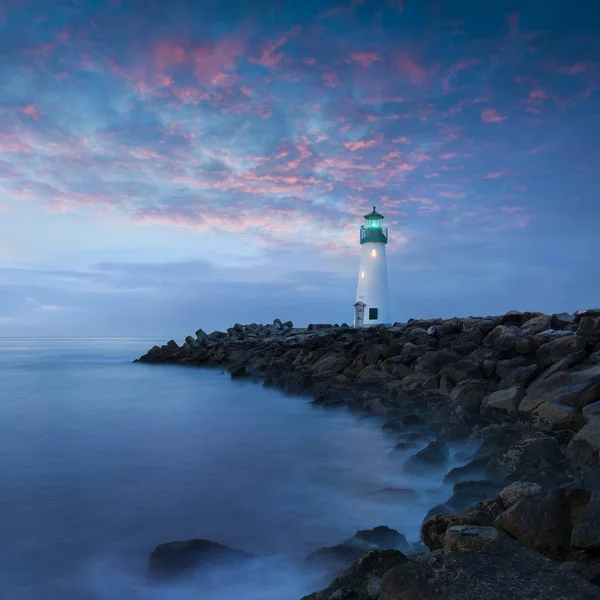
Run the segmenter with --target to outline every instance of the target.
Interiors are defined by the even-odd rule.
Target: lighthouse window
[[[377,256],[377,252],[376,249],[373,249],[371,253],[372,258],[373,257],[376,257]]]
[[[369,320],[377,320],[378,318],[378,308],[369,308]]]
[[[365,277],[365,272],[363,271],[361,271],[361,276],[360,274],[361,279],[364,279]]]

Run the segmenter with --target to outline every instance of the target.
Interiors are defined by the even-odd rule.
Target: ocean
[[[342,407],[325,409],[311,404],[308,398],[284,394],[249,381],[231,381],[222,370],[163,365],[132,364],[133,360],[162,339],[0,339],[0,600],[270,600],[298,600],[317,584],[297,567],[302,558],[319,547],[338,543],[360,530],[384,524],[397,529],[415,543],[419,538],[419,526],[428,509],[451,496],[451,487],[442,485],[443,473],[413,478],[402,473],[402,461],[409,455],[391,454],[396,436],[381,431],[382,419],[355,414]],[[265,558],[250,567],[211,575],[210,579],[155,587],[146,580],[148,555],[158,543],[200,537],[259,554]],[[380,491],[386,488],[410,488],[418,491],[418,501],[405,502]]]

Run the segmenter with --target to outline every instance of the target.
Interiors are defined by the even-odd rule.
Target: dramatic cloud
[[[162,3],[29,0],[2,4],[0,20],[0,266],[12,269],[2,285],[0,335],[30,321],[46,328],[106,309],[103,329],[121,308],[132,315],[135,302],[157,303],[135,317],[140,324],[160,322],[158,308],[176,311],[178,293],[161,288],[166,269],[142,282],[141,264],[173,263],[180,277],[168,281],[180,291],[195,268],[212,283],[190,285],[189,312],[197,293],[223,324],[243,300],[248,315],[259,306],[264,315],[288,305],[308,319],[324,301],[313,271],[325,271],[322,281],[340,281],[337,312],[351,306],[360,218],[376,204],[390,228],[390,260],[398,319],[424,306],[440,314],[459,272],[468,274],[454,305],[457,312],[491,313],[489,289],[505,284],[523,291],[522,304],[546,301],[542,285],[516,286],[507,272],[521,269],[534,279],[549,278],[574,287],[573,297],[594,303],[600,284],[581,279],[586,256],[600,253],[595,223],[600,222],[597,125],[600,111],[599,8],[588,4],[585,11],[565,1],[507,10],[500,2],[483,10],[437,2],[330,0],[266,6],[233,0],[225,11],[219,3]],[[405,277],[415,265],[436,279],[430,287],[413,279],[408,291]],[[116,277],[120,261],[137,266]],[[424,263],[439,261],[443,252],[445,270]],[[323,308],[322,319],[339,319]],[[252,288],[246,301],[242,281]],[[480,251],[495,245],[498,255]],[[247,257],[251,265],[235,270]],[[435,238],[436,252],[426,245]],[[259,298],[262,283],[269,290]]]

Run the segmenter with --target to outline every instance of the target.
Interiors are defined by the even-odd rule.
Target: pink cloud
[[[365,67],[371,66],[375,62],[383,62],[383,58],[379,54],[375,52],[354,52],[350,54],[349,61],[357,63]]]
[[[406,75],[411,83],[416,84],[422,84],[426,82],[429,76],[429,72],[425,68],[415,61],[412,57],[405,53],[398,53],[395,58],[395,63],[399,70]]]
[[[506,116],[499,113],[493,108],[489,108],[481,111],[481,117],[482,121],[490,123],[494,123],[502,121],[508,118]]]
[[[173,65],[180,65],[186,62],[187,58],[187,51],[181,46],[176,44],[172,44],[168,42],[157,42],[154,47],[154,64],[157,71],[161,73]]]
[[[331,72],[326,72],[322,74],[322,79],[326,87],[336,87],[339,85],[339,81],[338,77],[335,73]]]
[[[588,71],[592,69],[594,63],[586,62],[582,62],[574,63],[570,65],[563,65],[552,62],[548,65],[551,69],[559,73],[567,75],[575,75],[583,73]]]
[[[500,206],[499,209],[502,212],[507,213],[511,213],[520,212],[525,210],[525,208],[521,206]]]
[[[456,153],[446,153],[444,154],[440,154],[441,158],[445,160],[450,159],[456,156]]]
[[[27,115],[36,120],[40,119],[41,115],[39,111],[35,106],[31,105],[26,105],[26,106],[21,109],[20,109],[22,113]]]
[[[287,41],[286,36],[281,36],[279,39],[266,45],[263,49],[259,58],[248,58],[248,61],[254,64],[258,64],[267,68],[273,68],[278,66],[284,59],[284,54],[276,51]]]
[[[506,173],[502,171],[495,171],[493,172],[489,172],[484,176],[481,178],[485,179],[492,179],[490,180],[497,179],[503,177]]]
[[[348,149],[353,152],[360,149],[372,148],[377,144],[376,140],[363,141],[362,140],[354,142],[344,142],[343,145]]]
[[[529,97],[529,98],[539,100],[545,100],[549,98],[549,95],[544,91],[540,89],[535,89],[530,92]]]
[[[409,138],[405,136],[401,136],[401,137],[394,138],[392,141],[395,143],[409,143]]]

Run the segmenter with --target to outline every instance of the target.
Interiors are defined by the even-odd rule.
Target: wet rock
[[[494,498],[497,494],[500,486],[498,484],[484,480],[477,481],[465,481],[454,484],[453,494],[446,504],[455,511],[461,511],[482,501]]]
[[[600,415],[600,401],[599,401],[586,405],[582,410],[582,415],[585,421],[588,422],[592,419]]]
[[[430,554],[393,568],[382,578],[380,600],[569,600],[575,598],[579,600],[598,600],[600,595],[597,588],[582,578],[505,536],[491,541],[478,551],[441,553]]]
[[[567,551],[570,547],[571,527],[570,507],[565,491],[560,489],[522,497],[519,501],[504,512],[495,520],[494,525],[502,529],[521,542],[538,551],[550,556],[556,556]]]
[[[568,462],[571,468],[575,470],[585,470],[592,466],[596,465],[600,460],[600,417],[591,418],[584,427],[580,429],[567,446],[565,453]]]
[[[541,404],[545,402],[555,402],[580,409],[600,398],[600,366],[592,366],[590,367],[577,367],[569,371],[561,371],[549,376],[539,383],[529,388],[528,392],[519,405],[519,412],[532,412]]]
[[[531,481],[535,483],[543,483],[554,480],[562,471],[561,465],[564,458],[556,439],[548,437],[526,439],[518,442],[506,450],[502,455],[492,458],[486,469],[487,477],[493,480],[507,483],[518,480]]]
[[[491,455],[486,455],[474,459],[464,466],[456,467],[449,471],[444,478],[444,483],[456,483],[464,481],[470,481],[476,479],[481,479],[485,477],[486,471],[486,466],[491,459]]]
[[[492,409],[506,412],[510,414],[516,414],[521,401],[525,394],[525,389],[514,385],[513,387],[496,391],[483,400],[482,405],[487,409]]]
[[[218,565],[232,565],[255,558],[254,554],[239,550],[233,549],[215,542],[203,539],[192,539],[184,541],[176,541],[158,545],[152,552],[149,559],[149,575],[154,578],[170,578],[182,575],[193,570],[204,568],[211,568]]]
[[[575,335],[574,336],[562,337],[541,345],[537,350],[536,357],[541,367],[545,368],[561,360],[567,356],[574,354],[585,349],[587,344],[586,340],[582,337]]]
[[[459,552],[471,550],[479,550],[493,540],[499,539],[504,535],[501,531],[494,527],[486,527],[464,525],[460,526],[454,526],[447,529],[444,544],[444,552]]]
[[[397,550],[371,550],[359,559],[351,566],[340,574],[327,588],[304,597],[302,600],[375,600],[379,597],[380,583],[384,574],[394,567],[407,561],[406,556]]]
[[[522,498],[538,494],[544,490],[539,484],[531,482],[517,481],[504,488],[498,495],[508,510],[510,508],[522,499]]]
[[[441,469],[447,464],[449,457],[448,449],[445,443],[437,441],[432,441],[422,450],[407,460],[404,466],[404,472],[412,474],[421,474],[436,470]]]
[[[406,550],[410,546],[407,541],[405,536],[399,532],[386,526],[380,526],[367,530],[360,530],[349,540],[343,543],[351,543],[355,540],[367,543],[382,549],[393,549]]]
[[[600,491],[595,491],[579,517],[574,524],[571,539],[571,545],[576,548],[588,551],[596,551],[600,550]]]

